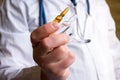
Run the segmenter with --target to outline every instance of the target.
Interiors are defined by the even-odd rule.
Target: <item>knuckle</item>
[[[50,48],[51,50],[51,46],[48,44],[50,43],[48,38],[43,38],[45,39],[41,40],[41,44],[44,48],[49,50]]]
[[[62,66],[63,64],[62,68],[68,68],[69,67],[70,61],[66,60],[63,62],[62,61]]]
[[[69,69],[65,70],[64,70],[57,72],[57,76],[63,79],[66,79],[70,73]]]
[[[69,64],[71,64],[75,61],[75,57],[72,53],[68,55]],[[66,61],[67,63],[67,60]]]
[[[61,53],[67,53],[68,51],[67,47],[63,46],[60,46],[59,49]]]
[[[68,41],[69,43],[69,38],[66,34],[62,34],[62,37],[63,41],[67,43]]]
[[[56,74],[60,77],[64,77],[65,72],[64,71],[60,71]]]
[[[64,66],[61,67],[65,68],[68,68],[75,60],[75,56],[74,58],[73,54],[68,53],[67,57],[62,61],[61,60],[61,64]]]
[[[69,58],[73,64],[74,60],[75,62],[75,55],[72,54],[74,53],[69,52]]]

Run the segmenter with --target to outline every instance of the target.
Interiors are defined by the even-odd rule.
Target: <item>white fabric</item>
[[[78,23],[80,26],[79,32],[83,33],[84,29],[84,24],[86,12],[86,5],[85,0],[77,0],[78,3],[76,7],[77,13],[78,18],[79,16],[79,23],[76,22],[76,20],[72,21],[70,29],[66,32],[68,34],[73,33],[71,37],[70,35],[71,41],[68,45],[69,49],[73,52],[76,58],[75,62],[70,66],[71,73],[67,80],[120,80],[120,44],[115,34],[115,27],[114,22],[110,14],[109,9],[105,1],[106,0],[89,0],[90,2],[91,15],[87,17],[85,32],[85,39],[91,39],[91,43],[81,43],[80,41],[80,37],[77,32]],[[0,9],[0,80],[40,80],[40,70],[39,68],[34,61],[32,57],[32,49],[30,39],[30,33],[35,29],[38,27],[39,15],[39,4],[38,0],[3,0],[3,2]],[[46,16],[48,22],[52,21],[60,12],[68,6],[70,7],[70,10],[67,14],[63,19],[61,23],[65,21],[75,14],[75,10],[73,4],[69,1],[71,0],[44,0],[44,4]]]

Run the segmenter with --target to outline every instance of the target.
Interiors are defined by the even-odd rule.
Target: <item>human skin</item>
[[[65,79],[69,76],[70,72],[69,69],[70,65],[74,62],[75,58],[72,52],[70,52],[66,45],[69,41],[69,39],[68,35],[67,35],[63,33],[59,34],[55,33],[56,31],[60,29],[60,27],[57,23],[51,22],[49,23],[48,23],[38,28],[31,33],[31,40],[33,48],[33,57],[35,61],[41,68],[41,79],[44,80],[67,80]]]

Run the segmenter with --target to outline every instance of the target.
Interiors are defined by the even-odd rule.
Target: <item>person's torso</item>
[[[74,62],[70,68],[71,72],[71,74],[67,80],[115,80],[113,65],[111,53],[110,55],[109,51],[107,38],[107,25],[108,27],[107,20],[106,14],[107,15],[106,7],[107,9],[106,4],[104,0],[99,0],[97,1],[93,0],[89,0],[90,2],[90,15],[87,14],[87,6],[85,0],[77,0],[77,3],[76,10],[75,12],[75,7],[70,0],[44,0],[44,6],[47,22],[52,22],[56,16],[60,14],[66,7],[68,7],[70,8],[69,12],[68,12],[60,23],[61,24],[63,24],[65,22],[69,21],[69,20],[72,16],[76,17],[77,16],[78,17],[78,21],[77,22],[77,18],[73,18],[70,23],[70,27],[66,32],[70,37],[71,40],[68,45],[69,49],[72,51],[76,58],[75,62]],[[39,4],[38,5],[37,0],[35,0],[35,2],[37,4],[32,5],[32,8],[30,8],[30,10],[35,9],[29,13],[30,17],[30,21],[31,23],[33,21],[32,25],[30,22],[30,32],[31,31],[38,27],[39,13],[39,8],[38,10]],[[90,42],[86,43],[84,41],[86,40],[90,40]],[[60,32],[64,29],[63,28],[58,31],[59,32]],[[36,9],[33,8],[34,6]],[[75,14],[76,16],[74,16]]]

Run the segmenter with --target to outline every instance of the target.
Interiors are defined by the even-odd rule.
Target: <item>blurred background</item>
[[[108,4],[110,7],[111,12],[114,19],[116,23],[116,32],[119,39],[120,39],[120,0],[107,0]],[[3,0],[0,0],[0,4],[2,1]]]
[[[120,0],[107,0],[108,4],[110,7],[111,12],[114,19],[116,23],[116,32],[119,39],[120,39]]]

